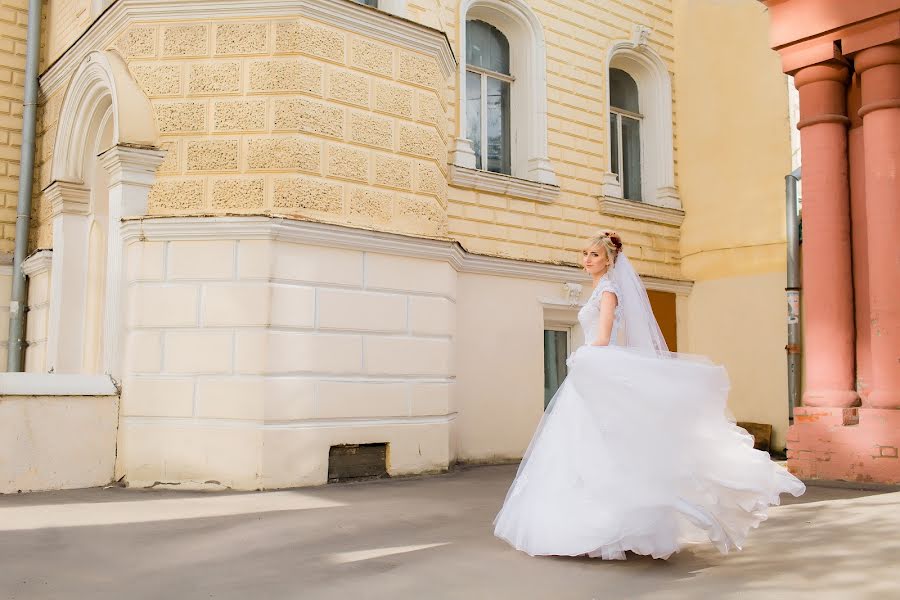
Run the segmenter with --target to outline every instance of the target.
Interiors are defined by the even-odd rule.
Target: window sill
[[[456,187],[467,188],[494,194],[510,196],[548,203],[557,199],[560,191],[559,186],[551,184],[522,179],[511,176],[462,167],[455,165],[449,165],[450,184]]]
[[[600,212],[607,215],[630,218],[680,227],[686,214],[682,210],[654,205],[645,202],[628,200],[606,196],[600,196]]]

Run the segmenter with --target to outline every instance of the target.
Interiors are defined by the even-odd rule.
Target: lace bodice
[[[622,308],[619,290],[615,283],[610,279],[608,275],[604,275],[601,279],[588,300],[578,313],[578,319],[585,336],[585,345],[591,344],[596,340],[598,332],[600,312],[600,303],[603,292],[611,292],[616,295],[619,300],[615,311],[609,346],[619,345],[618,336],[622,318]]]

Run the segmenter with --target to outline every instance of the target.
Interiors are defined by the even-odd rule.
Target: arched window
[[[607,161],[607,169],[602,182],[603,210],[609,214],[622,215],[638,210],[644,215],[653,207],[681,210],[674,174],[673,122],[670,75],[666,64],[648,43],[649,30],[637,25],[631,39],[614,42],[608,50],[606,63],[608,67],[606,114],[603,118],[609,125]],[[664,211],[660,219],[676,218]],[[638,207],[635,202],[622,202],[626,200],[639,201],[645,206]]]
[[[547,140],[547,94],[545,45],[540,21],[524,0],[461,0],[459,25],[460,61],[458,82],[459,130],[451,155],[451,184],[498,193],[511,193],[541,201],[551,201],[558,193],[555,175],[548,157]]]
[[[466,29],[466,136],[472,143],[476,161],[475,169],[511,175],[510,90],[513,78],[510,72],[510,49],[508,40],[498,29],[482,21],[469,20]]]
[[[609,77],[610,93],[610,138],[611,168],[621,182],[624,199],[642,200],[642,173],[641,123],[643,116],[641,112],[638,85],[628,73],[620,69],[611,68]]]

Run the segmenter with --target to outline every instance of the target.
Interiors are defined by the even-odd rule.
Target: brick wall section
[[[608,47],[617,41],[630,38],[634,24],[641,24],[654,29],[649,43],[674,72],[674,46],[671,1],[609,0],[598,9],[596,2],[585,0],[535,0],[529,3],[542,23],[547,46],[548,120],[548,152],[562,190],[559,199],[551,204],[485,194],[451,187],[449,213],[449,232],[471,251],[487,254],[554,262],[579,262],[581,242],[600,228],[613,228],[622,233],[629,254],[643,274],[671,278],[680,278],[679,255],[679,229],[654,223],[604,216],[597,210],[601,179],[606,163],[607,129],[602,117],[606,77],[604,61]],[[457,41],[458,15],[453,4],[444,0],[442,18],[458,57],[465,56]],[[451,116],[456,114],[456,96],[452,95]],[[426,8],[426,0],[416,0],[413,4]]]
[[[849,480],[863,482],[900,483],[900,459],[897,454],[900,443],[900,411],[883,409],[859,408],[801,407],[795,409],[795,420],[788,433],[787,444],[788,466],[792,473],[803,479]]]
[[[23,0],[1,0],[0,5],[0,253],[11,253],[14,246],[16,212],[24,93],[24,80],[27,16],[27,2]]]
[[[43,53],[42,60],[45,66],[50,64],[62,55],[90,25],[93,19],[91,13],[91,0],[44,0],[43,15],[44,23],[43,27],[42,42]]]

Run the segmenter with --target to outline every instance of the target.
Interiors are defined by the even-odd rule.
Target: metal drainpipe
[[[801,178],[801,168],[798,168],[786,177],[786,216],[787,250],[787,284],[786,291],[788,310],[788,343],[786,347],[787,355],[789,407],[789,422],[793,425],[794,415],[794,408],[798,406],[801,386],[800,368],[801,358],[800,305],[801,280],[800,275],[800,236],[797,185]]]
[[[25,307],[27,290],[26,279],[22,269],[22,264],[27,254],[33,186],[35,150],[35,138],[38,92],[38,73],[40,54],[40,39],[42,0],[29,0],[28,10],[25,85],[17,212],[10,312],[7,372],[22,372],[24,364]]]

